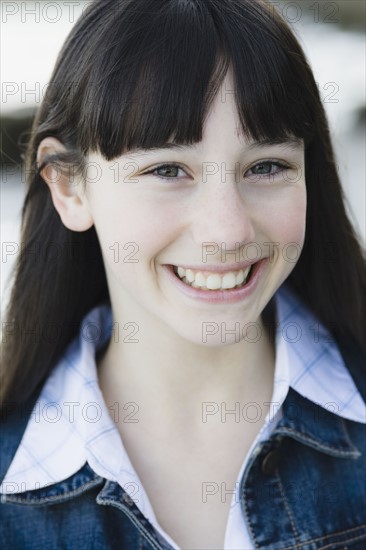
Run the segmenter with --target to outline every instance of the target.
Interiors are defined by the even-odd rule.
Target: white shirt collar
[[[84,317],[79,335],[72,341],[46,382],[32,412],[22,439],[0,487],[0,493],[15,493],[36,489],[64,480],[80,469],[87,462],[98,475],[119,482],[132,495],[141,483],[130,461],[113,420],[116,414],[127,414],[122,410],[108,410],[98,383],[95,354],[111,337],[113,324],[112,313],[108,303],[93,309]],[[278,326],[276,333],[276,360],[273,392],[271,401],[281,407],[290,386],[303,396],[342,417],[359,422],[366,422],[366,406],[345,366],[337,346],[332,341],[329,333],[286,286],[282,285],[274,296]],[[142,512],[152,514],[142,492],[139,506]]]

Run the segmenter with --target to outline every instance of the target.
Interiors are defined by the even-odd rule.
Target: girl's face
[[[265,306],[293,269],[300,254],[305,234],[306,196],[303,143],[294,141],[272,145],[243,141],[238,132],[239,120],[232,94],[225,91],[234,89],[231,81],[225,80],[207,118],[202,141],[194,146],[146,151],[136,150],[109,162],[96,152],[89,155],[86,203],[95,225],[103,254],[113,309],[124,315],[124,322],[148,322],[149,330],[154,326],[192,342],[216,346],[237,341],[228,331],[239,327],[240,338],[245,337],[248,324],[258,322]],[[245,295],[232,299],[210,302],[196,292],[187,295],[185,287],[164,266],[169,265],[221,270],[238,265],[262,261],[255,286]]]

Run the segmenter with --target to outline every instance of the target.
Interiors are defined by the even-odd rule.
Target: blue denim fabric
[[[242,477],[240,488],[240,504],[254,547],[273,550],[365,550],[366,543],[366,424],[347,420],[315,404],[291,388],[283,405],[283,417],[268,439],[262,442],[255,448]],[[87,550],[166,550],[172,548],[155,530],[142,514],[129,495],[116,483],[102,479],[86,463],[79,471],[64,481],[36,490],[13,494],[1,495],[0,548],[15,550]],[[33,396],[25,408],[5,417],[0,424],[2,430],[0,480],[4,477],[26,426],[27,420],[37,396]],[[359,390],[365,399],[364,372],[364,356],[349,345],[340,349]]]

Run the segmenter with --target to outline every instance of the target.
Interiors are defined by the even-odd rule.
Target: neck
[[[275,352],[273,338],[265,320],[259,319],[262,330],[262,337],[257,342],[241,341],[231,345],[207,347],[179,339],[159,330],[149,330],[143,339],[137,343],[126,343],[120,345],[111,339],[105,350],[97,357],[98,375],[102,392],[108,406],[112,407],[118,401],[120,409],[127,403],[137,404],[139,420],[163,427],[167,425],[196,427],[202,426],[202,417],[205,413],[220,416],[218,410],[224,403],[227,410],[235,409],[236,404],[255,403],[263,410],[267,410],[263,402],[270,401],[272,393],[275,363]]]

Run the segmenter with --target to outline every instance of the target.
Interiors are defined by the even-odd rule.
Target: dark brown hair
[[[338,341],[347,340],[364,347],[365,319],[365,269],[361,246],[346,212],[325,113],[316,83],[301,47],[286,22],[262,0],[97,0],[90,5],[72,29],[58,57],[49,86],[35,118],[25,158],[27,192],[22,212],[21,240],[23,247],[15,267],[15,277],[3,327],[1,370],[1,401],[19,405],[41,386],[79,329],[80,322],[91,308],[110,299],[99,241],[94,227],[84,232],[72,232],[64,226],[52,202],[49,190],[39,172],[49,163],[71,174],[85,176],[85,155],[91,151],[99,151],[109,161],[132,149],[158,147],[171,139],[178,144],[201,142],[203,125],[211,103],[230,66],[235,79],[235,94],[243,135],[254,140],[277,140],[292,135],[304,140],[307,195],[306,237],[300,258],[286,281]],[[38,145],[45,136],[54,136],[64,144],[69,153],[50,156],[37,170],[36,157]]]

